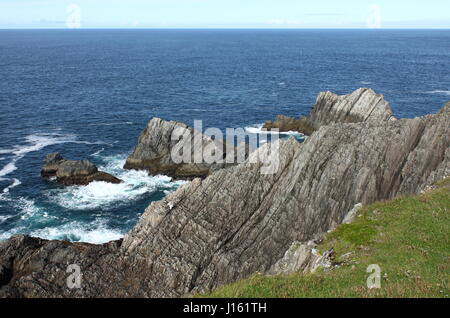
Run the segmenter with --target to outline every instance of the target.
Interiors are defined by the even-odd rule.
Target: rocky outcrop
[[[52,177],[56,177],[57,182],[66,185],[86,185],[95,181],[101,181],[111,183],[121,183],[121,180],[105,172],[98,171],[97,167],[92,163],[86,160],[66,160],[58,153],[53,153],[46,156],[44,160],[44,165],[41,171],[41,175],[47,178]]]
[[[293,247],[302,245],[339,224],[357,204],[367,204],[401,195],[417,193],[428,185],[450,175],[450,112],[444,110],[438,114],[412,119],[341,123],[321,127],[301,145],[293,138],[265,145],[251,154],[245,163],[216,171],[205,179],[195,179],[160,201],[151,203],[137,225],[125,237],[123,241],[97,246],[48,241],[19,237],[0,243],[0,265],[11,268],[12,278],[0,291],[2,296],[59,296],[96,297],[101,296],[124,297],[177,297],[207,290],[248,277],[258,272],[268,273],[277,268],[282,270],[289,261],[307,257],[311,266],[321,261],[312,255]],[[83,288],[79,290],[68,290],[65,279],[68,275],[65,271],[68,264],[80,264],[84,279]],[[260,173],[266,165],[268,156],[279,161],[278,168],[271,174]],[[279,145],[279,153],[270,150]]]
[[[317,249],[317,245],[315,241],[310,241],[306,243],[294,242],[281,259],[276,262],[268,272],[269,275],[287,275],[300,272],[309,273],[315,272],[319,268],[331,269],[333,265],[334,250],[325,251],[322,255]]]
[[[309,121],[307,117],[302,117],[298,119],[282,115],[278,115],[274,121],[268,121],[264,124],[263,128],[269,130],[277,129],[281,132],[300,132],[308,136],[312,134],[315,130]]]
[[[383,95],[377,94],[371,89],[361,88],[348,95],[339,96],[331,92],[324,92],[319,95],[316,102],[309,116],[297,119],[279,115],[275,121],[270,121],[265,124],[263,128],[269,129],[278,128],[281,132],[292,131],[298,131],[306,135],[310,135],[322,126],[338,123],[346,123],[369,122],[367,121],[378,122],[395,120],[388,102],[384,100]]]
[[[184,124],[176,121],[166,121],[159,118],[154,118],[149,121],[147,126],[141,134],[134,152],[128,157],[124,166],[125,169],[147,170],[151,175],[163,174],[178,179],[192,179],[197,177],[204,178],[213,172],[228,166],[236,164],[239,152],[235,147],[228,145],[222,140],[215,140]],[[224,159],[224,163],[208,163],[203,160],[203,154],[205,150],[211,153],[219,153],[223,154],[220,159]],[[186,155],[186,160],[179,162],[173,161],[172,152],[178,149],[180,154]],[[190,138],[172,138],[174,132],[180,136],[185,134]],[[243,155],[246,156],[249,151],[244,149]],[[184,149],[189,149],[186,154],[181,151]]]

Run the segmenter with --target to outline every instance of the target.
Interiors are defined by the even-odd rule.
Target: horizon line
[[[448,27],[417,27],[419,28],[409,27],[375,28],[353,27],[330,28],[324,27],[302,27],[233,27],[82,27],[78,28],[56,27],[0,27],[0,30],[366,30],[370,31],[383,30],[450,30],[450,26]]]

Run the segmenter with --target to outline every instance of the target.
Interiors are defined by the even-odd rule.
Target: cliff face
[[[338,123],[320,128],[301,145],[293,139],[279,141],[279,168],[274,174],[266,175],[261,173],[264,163],[254,159],[261,153],[268,153],[271,146],[267,144],[251,154],[247,163],[216,171],[205,179],[195,179],[161,201],[152,203],[142,216],[137,226],[125,236],[123,241],[101,246],[55,242],[19,237],[0,243],[0,267],[11,273],[0,293],[7,296],[79,296],[90,297],[105,296],[122,297],[135,296],[158,297],[175,297],[206,290],[247,277],[257,272],[272,272],[295,242],[306,242],[327,231],[343,221],[350,210],[358,203],[367,204],[401,195],[416,193],[429,184],[450,175],[450,112],[448,104],[440,113],[419,118],[394,121],[387,116],[381,121],[371,120],[360,123]],[[72,262],[81,264],[85,289],[69,290],[66,285],[66,266]]]
[[[204,181],[196,180],[163,201],[153,204],[142,217],[140,222],[124,239],[122,250],[131,255],[138,255],[147,259],[153,270],[150,282],[160,292],[165,289],[170,297],[208,289],[247,277],[253,273],[266,271],[281,258],[294,242],[304,242],[342,222],[348,212],[358,203],[366,204],[400,195],[416,193],[426,184],[442,178],[449,174],[450,152],[450,117],[448,113],[416,119],[377,123],[340,124],[322,127],[301,145],[292,139],[281,143],[280,169],[275,175],[264,176],[260,172],[261,164],[245,164],[216,172]]]
[[[195,154],[203,154],[203,151],[218,152],[227,153],[227,144],[221,140],[215,140],[188,126],[183,123],[172,121],[166,121],[159,118],[153,118],[141,134],[134,152],[128,158],[124,167],[126,169],[147,170],[151,175],[164,174],[175,178],[190,179],[197,177],[205,178],[212,172],[230,165],[225,163],[221,164],[209,164],[196,159]],[[187,157],[191,159],[184,162],[175,162],[172,158],[172,152],[177,148],[181,151],[186,145],[190,150]],[[189,138],[183,138],[181,144],[178,140],[172,140],[172,134],[177,131],[183,131],[191,137]],[[237,154],[237,150],[233,153],[229,154],[234,158]],[[230,149],[235,147],[229,146]]]
[[[365,88],[361,88],[350,94],[340,96],[330,92],[326,92],[320,93],[312,110],[309,116],[296,119],[280,115],[273,121],[269,121],[263,127],[267,129],[278,128],[281,132],[290,131],[298,131],[306,135],[310,135],[322,126],[338,123],[353,123],[370,121],[377,122],[395,120],[389,104],[382,95],[376,94],[373,90]]]

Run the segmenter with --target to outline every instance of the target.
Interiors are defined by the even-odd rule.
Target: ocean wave
[[[94,123],[88,125],[90,126],[107,126],[124,125],[133,125],[134,123],[129,121],[127,122],[123,122],[107,123]]]
[[[7,215],[6,216],[0,215],[0,224],[1,224],[7,220],[13,216]]]
[[[18,179],[15,178],[11,180],[13,180],[13,183],[4,189],[3,188],[3,192],[4,194],[9,193],[9,191],[13,188],[18,186],[22,184],[22,182]]]
[[[17,168],[15,164],[18,159],[16,158],[14,158],[14,159],[3,167],[0,171],[0,178],[5,176],[11,173],[16,170],[17,170]]]
[[[97,156],[105,150],[105,148],[103,148],[99,150],[90,155],[91,156],[95,156],[93,157]]]
[[[106,144],[102,142],[94,142],[82,141],[78,140],[76,135],[72,134],[48,133],[39,133],[37,134],[28,135],[24,138],[25,144],[16,145],[9,149],[0,149],[0,154],[8,154],[13,155],[9,163],[8,163],[0,169],[0,178],[2,178],[18,169],[17,168],[16,164],[18,160],[22,159],[26,154],[33,152],[39,151],[46,147],[57,144],[71,143],[82,144]],[[14,186],[18,185],[16,179],[13,179],[14,183]],[[11,186],[3,190],[3,191],[11,189]]]
[[[144,195],[155,192],[158,190],[175,190],[177,187],[186,182],[180,181],[172,182],[172,178],[165,176],[149,176],[146,171],[124,170],[123,167],[126,159],[125,155],[103,157],[104,165],[99,166],[99,169],[114,175],[121,179],[123,182],[119,184],[115,184],[103,182],[93,182],[86,186],[76,186],[59,189],[48,190],[47,196],[50,200],[63,207],[68,209],[79,210],[87,210],[110,207],[111,205],[124,204],[129,204],[131,201],[140,199]]]
[[[93,224],[82,223],[78,222],[72,222],[62,225],[63,226],[48,227],[36,230],[31,233],[31,236],[52,240],[63,240],[75,242],[82,242],[96,244],[102,244],[111,241],[121,239],[125,234],[118,230],[110,228],[101,221],[98,221]]]
[[[450,90],[432,90],[434,91],[430,91],[424,92],[427,94],[438,94],[449,95],[450,97]]]
[[[101,244],[116,240],[123,238],[124,234],[122,231],[110,228],[101,221],[97,221],[93,223],[82,223],[74,221],[63,225],[50,226],[34,230],[28,234],[26,227],[20,226],[0,234],[0,240],[8,240],[11,236],[25,233],[33,237],[51,240],[62,240],[76,242],[82,242],[94,244]]]

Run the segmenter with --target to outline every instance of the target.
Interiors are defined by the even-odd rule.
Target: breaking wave
[[[96,222],[89,224],[78,222],[72,222],[56,227],[49,227],[33,231],[30,235],[52,240],[62,240],[76,242],[83,242],[95,244],[102,244],[111,241],[120,239],[126,234],[119,230],[109,228],[103,221],[96,221]]]
[[[435,90],[431,91],[428,91],[425,93],[430,94],[439,94],[446,95],[450,96],[450,90]]]
[[[9,149],[0,149],[0,154],[12,155],[12,157],[8,163],[0,169],[0,180],[11,180],[4,177],[17,170],[16,163],[28,153],[39,151],[46,147],[57,144],[71,143],[82,144],[105,144],[102,142],[90,142],[78,140],[76,135],[72,134],[48,133],[40,133],[26,136],[24,139],[25,143],[23,144],[17,145]],[[21,181],[17,179],[11,179],[13,183],[3,190],[4,193],[21,184]]]
[[[103,157],[104,164],[98,168],[113,175],[124,181],[119,184],[114,184],[103,182],[93,182],[86,186],[75,186],[62,189],[55,189],[47,191],[47,197],[52,201],[65,208],[75,210],[86,210],[102,208],[107,208],[112,205],[123,204],[128,204],[132,201],[159,190],[175,190],[183,181],[172,182],[172,178],[165,176],[150,176],[144,171],[126,170],[122,169],[126,159],[125,155]]]

